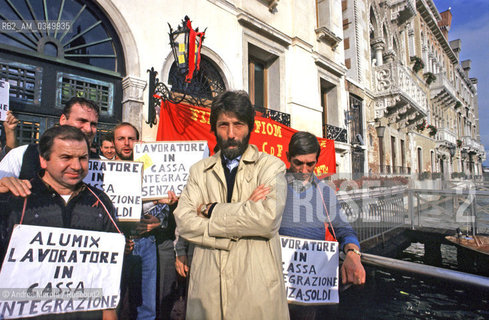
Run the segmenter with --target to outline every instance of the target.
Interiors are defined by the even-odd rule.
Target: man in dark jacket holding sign
[[[291,139],[286,157],[290,163],[286,176],[288,185],[286,206],[283,215],[279,235],[308,239],[325,240],[327,234],[333,235],[339,242],[340,248],[346,255],[340,271],[343,284],[350,283],[358,285],[365,283],[365,272],[360,259],[360,246],[356,234],[347,221],[346,216],[342,212],[333,190],[315,176],[314,171],[320,152],[320,146],[318,140],[313,134],[306,132],[296,132]],[[315,307],[306,308],[296,305],[289,307],[291,314],[291,319],[314,319],[315,313]],[[330,224],[330,228],[325,227]]]
[[[41,137],[39,147],[41,170],[38,176],[31,180],[21,180],[11,177],[0,179],[0,222],[7,228],[2,230],[2,241],[0,251],[3,255],[14,224],[20,224],[111,232],[116,232],[118,229],[113,219],[114,215],[114,208],[109,198],[104,192],[86,185],[82,181],[88,172],[89,143],[85,134],[77,128],[70,126],[59,126],[48,129]],[[102,319],[102,312],[86,312],[84,313],[71,313],[59,315],[60,319]],[[115,319],[115,310],[103,310],[103,319]],[[58,318],[50,314],[49,319]]]

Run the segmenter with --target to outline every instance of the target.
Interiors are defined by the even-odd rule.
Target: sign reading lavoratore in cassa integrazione
[[[27,225],[15,225],[3,263],[0,275],[0,318],[26,318],[45,314],[60,313],[83,312],[92,310],[113,309],[117,307],[119,300],[119,287],[125,243],[123,234]]]
[[[171,142],[162,142],[142,143],[134,145],[134,160],[144,162],[144,169],[142,189],[142,198],[146,200],[164,198],[168,196],[168,191],[173,191],[176,195],[180,195],[187,182],[191,165],[208,156],[209,152],[207,145],[207,141],[175,141]]]
[[[83,181],[88,184],[103,191],[108,195],[116,210],[115,215],[118,221],[139,221],[141,216],[142,204],[141,191],[143,164],[139,162],[123,161],[89,160],[89,172]]]

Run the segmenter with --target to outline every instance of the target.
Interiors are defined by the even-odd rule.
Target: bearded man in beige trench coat
[[[211,128],[216,136],[220,151],[213,156],[200,161],[191,167],[188,182],[181,195],[178,206],[174,213],[180,236],[195,244],[190,276],[187,310],[187,319],[276,319],[281,320],[289,318],[283,279],[280,242],[278,232],[286,199],[285,164],[277,158],[258,151],[256,146],[248,144],[254,125],[254,111],[248,96],[245,92],[231,92],[218,96],[212,104],[210,120]]]

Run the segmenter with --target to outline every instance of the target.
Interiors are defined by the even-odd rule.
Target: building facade
[[[365,94],[362,98],[366,110],[365,135],[367,143],[369,172],[373,174],[442,176],[449,179],[460,173],[473,176],[481,175],[485,152],[480,140],[478,123],[477,80],[469,77],[470,61],[459,61],[461,40],[448,41],[451,18],[451,11],[439,13],[432,0],[411,0],[397,1],[381,0],[369,1],[345,0],[343,6],[347,81],[358,84]]]
[[[137,5],[133,2],[109,0],[66,0],[32,1],[0,0],[2,22],[58,22],[57,28],[25,31],[19,29],[0,33],[0,78],[10,81],[11,106],[21,121],[19,136],[22,144],[35,141],[46,128],[56,123],[64,102],[73,95],[84,96],[101,104],[101,132],[108,130],[118,121],[129,121],[140,129],[144,140],[151,141],[156,138],[156,128],[150,114],[148,69],[157,70],[159,80],[174,89],[179,87],[174,78],[175,65],[168,38],[168,24],[175,28],[186,15],[192,19],[192,26],[207,30],[202,49],[202,77],[222,89],[242,89],[248,91],[255,106],[290,116],[290,127],[335,140],[337,171],[349,178],[369,174],[410,174],[428,172],[481,174],[480,162],[485,158],[479,135],[477,101],[477,80],[469,77],[470,61],[459,62],[460,41],[448,42],[446,34],[449,28],[450,13],[439,14],[431,0],[300,0],[190,0],[180,3],[152,0]],[[62,21],[70,22],[71,30],[59,28]]]

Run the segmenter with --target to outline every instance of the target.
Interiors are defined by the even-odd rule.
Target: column
[[[384,54],[383,55],[383,59],[384,59],[386,63],[390,63],[390,62],[394,61],[394,59],[396,55],[396,54],[393,50],[389,50]]]
[[[412,26],[411,23],[409,23],[407,24],[408,34],[408,44],[409,56],[415,56],[415,46],[414,31]]]
[[[375,52],[376,64],[376,66],[380,66],[383,65],[383,51],[385,47],[385,42],[382,40],[384,39],[376,39],[372,41],[371,46]]]
[[[123,94],[122,105],[122,121],[132,123],[139,131],[142,135],[142,126],[144,119],[144,105],[143,94],[147,81],[131,76],[126,76],[122,81]]]

